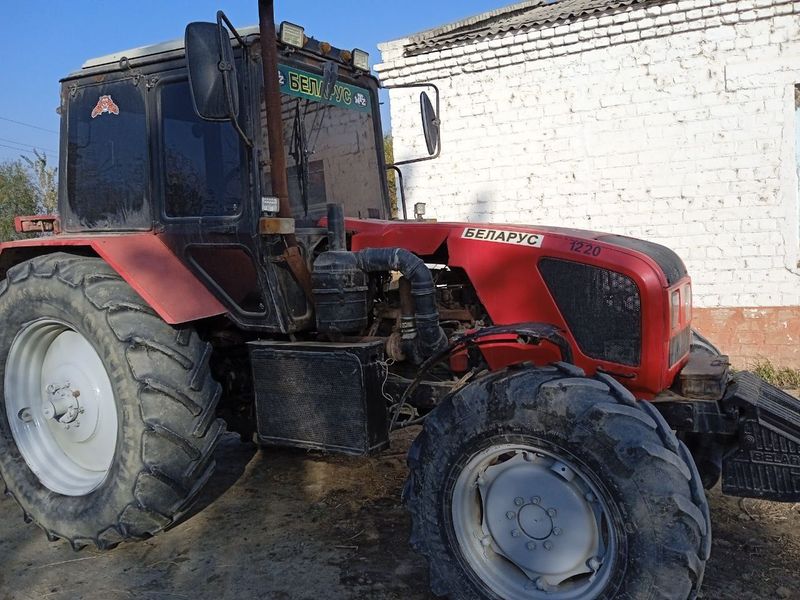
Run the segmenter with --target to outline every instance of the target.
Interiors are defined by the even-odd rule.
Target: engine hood
[[[500,244],[525,248],[537,248],[543,251],[563,250],[565,241],[575,255],[591,256],[595,252],[602,253],[605,247],[612,247],[626,255],[644,257],[652,266],[656,266],[665,286],[671,286],[687,276],[687,270],[681,258],[669,248],[649,241],[607,233],[569,228],[513,224],[363,220],[347,219],[347,229],[355,234],[352,240],[354,250],[370,247],[402,247],[422,256],[432,256],[447,247],[449,256],[453,257],[453,246],[460,246],[459,240],[475,242],[475,249],[480,248],[482,253],[496,253]],[[591,248],[581,247],[574,241],[590,243]]]

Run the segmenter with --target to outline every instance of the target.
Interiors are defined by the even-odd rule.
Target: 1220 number
[[[588,255],[596,257],[600,255],[602,251],[601,247],[587,242],[572,240],[570,243],[570,250],[577,253]]]

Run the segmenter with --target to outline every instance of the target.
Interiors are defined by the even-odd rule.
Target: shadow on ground
[[[398,497],[405,477],[404,452],[411,438],[409,431],[388,454],[368,459],[326,456],[274,449],[257,450],[230,434],[220,445],[217,456],[218,471],[199,501],[199,509],[170,531],[146,542],[126,544],[110,552],[85,551],[74,554],[64,542],[48,543],[36,526],[23,524],[19,509],[7,498],[0,499],[0,600],[234,599],[261,598],[272,600],[429,600],[426,566],[408,547],[409,521]],[[715,532],[713,556],[708,568],[702,598],[718,600],[763,600],[800,589],[800,515],[794,506],[724,498],[715,490],[711,495]]]

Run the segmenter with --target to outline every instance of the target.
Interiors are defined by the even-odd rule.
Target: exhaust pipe
[[[293,216],[289,199],[289,191],[281,106],[281,94],[278,76],[277,38],[274,17],[274,0],[259,0],[259,29],[264,85],[264,93],[267,127],[266,133],[271,165],[270,171],[272,194],[279,199],[279,217],[291,219]],[[307,297],[309,303],[313,303],[311,276],[307,265],[299,249],[295,234],[283,234],[286,249],[283,258]]]

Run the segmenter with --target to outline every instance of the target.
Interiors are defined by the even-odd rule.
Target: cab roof
[[[133,61],[143,59],[157,58],[159,60],[170,54],[182,55],[184,48],[184,37],[168,41],[120,51],[87,60],[81,66],[81,70],[70,74],[64,79],[70,79],[74,77],[85,75],[85,71],[100,68],[110,69],[117,68],[122,60]],[[259,34],[259,25],[251,25],[237,30],[242,38]],[[235,44],[235,39],[231,34],[231,38]]]

